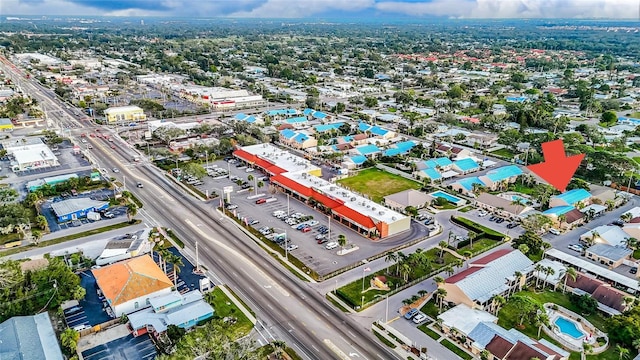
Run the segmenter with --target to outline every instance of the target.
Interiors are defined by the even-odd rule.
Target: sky
[[[171,16],[269,18],[355,17],[359,16],[396,17],[400,16],[419,17],[476,18],[585,18],[640,19],[640,0],[0,0],[0,15],[76,15],[95,16],[99,15],[114,16]]]

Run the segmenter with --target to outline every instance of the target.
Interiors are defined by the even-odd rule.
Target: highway
[[[152,226],[164,226],[172,229],[192,251],[198,242],[201,263],[214,274],[214,282],[222,282],[230,286],[256,313],[259,322],[257,326],[265,340],[275,338],[283,340],[296,350],[303,359],[390,359],[399,358],[395,352],[382,344],[366,329],[335,308],[319,293],[293,275],[263,250],[210,204],[197,200],[175,184],[153,165],[147,162],[131,163],[131,149],[117,138],[115,142],[116,148],[112,149],[106,140],[87,137],[93,145],[92,157],[99,161],[101,167],[111,168],[116,167],[122,171],[114,175],[121,180],[126,177],[125,187],[134,193],[145,205],[138,213],[145,224]],[[58,120],[72,128],[87,124],[80,124],[58,102],[58,98],[30,93],[63,113]],[[21,79],[21,86],[24,92],[41,91],[31,80]],[[139,180],[146,186],[141,189],[134,186]]]

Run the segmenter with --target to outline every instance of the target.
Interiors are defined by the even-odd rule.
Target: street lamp
[[[274,230],[283,230],[284,232],[285,240],[284,238],[285,250],[285,258],[288,262],[288,237],[286,229],[281,228],[273,227]]]

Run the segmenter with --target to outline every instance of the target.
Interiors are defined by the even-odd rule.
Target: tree
[[[35,244],[38,244],[40,239],[42,238],[42,232],[38,230],[32,230],[31,233],[31,235],[33,239]]]
[[[347,243],[347,239],[345,235],[344,234],[340,234],[338,237],[338,243],[341,247],[343,251]]]
[[[48,226],[48,223],[46,217],[42,215],[38,215],[35,219],[35,223],[38,228],[42,230],[46,230]]]
[[[385,257],[385,262],[389,262],[390,263],[394,262],[398,259],[397,255],[394,252],[388,251]]]
[[[172,268],[174,280],[174,285],[177,286],[177,274],[180,274],[179,273],[181,269],[180,269],[184,264],[181,256],[172,254],[173,253],[170,253],[166,256],[165,257],[167,262],[168,262],[172,264]]]
[[[14,189],[10,187],[6,186],[4,187],[0,187],[0,202],[13,202],[18,196],[18,192]]]
[[[435,276],[434,278],[434,282],[439,285],[444,283],[444,281],[445,281],[443,277],[439,276]]]
[[[274,350],[274,353],[277,359],[281,359],[282,355],[286,348],[286,344],[284,341],[280,340],[276,340],[271,343],[272,346]]]
[[[568,279],[571,278],[573,282],[574,281],[576,280],[577,276],[577,272],[574,268],[570,267],[568,267],[562,270],[562,271],[564,279],[563,286],[563,293],[567,292],[566,291],[566,284]]]
[[[569,294],[569,300],[579,309],[582,314],[587,315],[592,314],[596,312],[598,307],[598,301],[589,294],[578,295],[576,294]]]
[[[374,108],[378,106],[378,99],[374,97],[365,97],[364,100],[364,105],[369,108]]]
[[[189,163],[183,167],[182,170],[184,174],[194,177],[198,179],[200,179],[204,178],[207,174],[207,172],[202,165],[194,163]]]
[[[185,329],[172,324],[171,324],[167,326],[167,331],[166,333],[171,343],[175,344],[186,334],[186,330]]]
[[[517,248],[522,244],[527,245],[529,251],[528,252],[529,255],[536,255],[541,253],[543,240],[538,234],[528,230],[519,237],[513,240],[512,247]]]
[[[518,319],[518,325],[523,326],[526,319],[536,315],[538,310],[542,310],[542,306],[538,302],[529,296],[514,294],[508,302],[514,307],[515,312]]]
[[[528,245],[523,243],[518,246],[518,250],[524,254],[526,255],[529,251],[529,249]]]
[[[600,120],[601,125],[608,126],[616,123],[617,121],[617,115],[614,111],[608,110],[610,111],[605,111],[601,116],[601,122]]]
[[[612,343],[618,343],[622,346],[627,347],[632,347],[635,340],[640,338],[640,307],[636,306],[628,310],[621,314],[616,315],[607,319],[605,323],[605,328]]]
[[[131,222],[134,220],[133,219],[137,213],[138,209],[137,205],[134,203],[128,203],[126,207],[126,212],[129,222]]]
[[[443,288],[438,288],[436,291],[436,297],[439,301],[439,311],[442,312],[442,308],[444,301],[444,300],[447,295],[447,290]]]
[[[506,299],[503,296],[499,295],[494,295],[491,300],[491,306],[490,306],[492,310],[491,312],[495,315],[497,315],[501,307],[506,303]]]
[[[78,285],[73,291],[72,298],[75,300],[79,301],[85,298],[86,294],[86,291],[82,286]]]
[[[447,242],[443,241],[440,241],[438,245],[440,248],[440,253],[439,257],[442,258],[443,258],[444,253],[444,249],[448,246]]]
[[[630,350],[617,344],[616,347],[616,351],[619,355],[619,360],[627,359],[629,356],[629,354]]]
[[[70,353],[75,353],[77,345],[77,341],[79,340],[80,336],[80,334],[76,331],[70,328],[66,328],[60,335],[61,344],[66,348],[68,349]]]

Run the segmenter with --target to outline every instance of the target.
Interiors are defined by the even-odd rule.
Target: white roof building
[[[455,328],[462,335],[467,336],[479,323],[486,322],[497,323],[498,318],[495,316],[485,311],[472,308],[465,304],[462,303],[439,315],[438,314],[438,319],[442,320],[442,325],[450,329]]]

